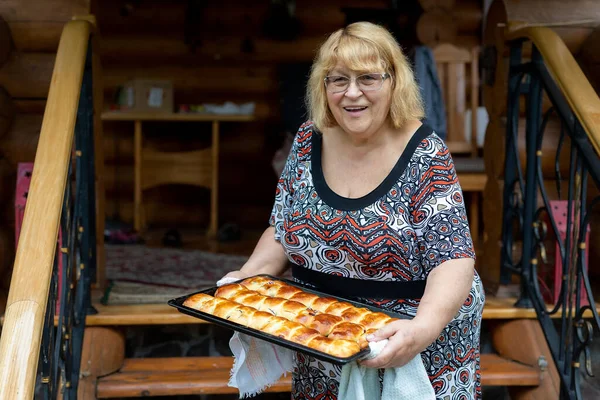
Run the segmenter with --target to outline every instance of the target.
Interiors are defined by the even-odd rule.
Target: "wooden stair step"
[[[232,362],[232,357],[183,357],[179,358],[154,358],[126,359],[123,366],[119,372],[100,378],[98,382],[97,393],[97,398],[137,397],[206,394],[238,394],[237,389],[227,386]],[[481,368],[482,384],[488,386],[536,386],[540,384],[540,372],[535,368],[505,359],[495,354],[482,354],[481,359]],[[270,392],[289,392],[291,388],[291,373],[266,390]]]
[[[88,315],[86,321],[86,326],[151,325],[196,324],[207,323],[206,321],[183,314],[174,308],[165,304],[116,305],[110,306],[106,306],[96,302],[94,305],[98,313],[94,315]],[[485,307],[483,313],[483,319],[537,319],[534,309],[523,309],[514,307],[516,300],[515,298],[509,298],[487,297]],[[591,317],[591,313],[588,309],[583,317]],[[559,318],[561,313],[558,313],[553,316]],[[596,306],[600,313],[600,304]]]
[[[97,393],[97,398],[137,397],[204,394],[234,394],[238,393],[237,389],[227,386],[233,361],[232,357],[181,357],[179,358],[158,358],[126,359],[123,366],[119,372],[100,378],[98,382]],[[269,388],[267,392],[289,392],[291,387],[291,375],[290,374]]]

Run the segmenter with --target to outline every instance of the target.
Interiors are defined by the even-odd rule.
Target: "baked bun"
[[[258,276],[245,279],[239,283],[224,285],[218,288],[213,296],[206,294],[197,294],[188,298],[183,305],[278,337],[336,357],[347,358],[368,347],[367,336],[395,319],[381,312],[377,312],[329,297],[321,297],[281,281]]]

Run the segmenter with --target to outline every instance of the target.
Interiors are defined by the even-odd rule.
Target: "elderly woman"
[[[328,293],[356,299],[394,311],[409,314],[415,318],[390,323],[368,340],[390,339],[377,358],[361,362],[364,366],[383,369],[402,366],[420,353],[437,398],[470,399],[480,398],[479,342],[484,293],[480,278],[474,269],[475,256],[462,193],[448,148],[432,129],[422,124],[423,108],[416,83],[407,59],[390,33],[382,27],[361,21],[333,33],[321,47],[313,65],[306,98],[311,119],[300,127],[278,184],[270,222],[246,265],[227,276],[240,278],[263,273],[278,275],[284,272],[291,260],[294,278]],[[298,352],[293,378],[292,398],[297,399],[336,399],[341,367],[317,361]]]

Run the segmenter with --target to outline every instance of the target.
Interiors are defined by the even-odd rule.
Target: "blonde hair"
[[[351,70],[362,72],[373,72],[382,70],[390,74],[392,87],[390,110],[390,117],[395,127],[400,128],[407,120],[420,119],[424,118],[424,110],[420,94],[410,64],[397,42],[388,30],[378,25],[367,22],[357,22],[335,32],[322,44],[313,63],[307,87],[306,101],[309,117],[318,128],[338,125],[328,106],[324,79],[337,64],[341,63]]]

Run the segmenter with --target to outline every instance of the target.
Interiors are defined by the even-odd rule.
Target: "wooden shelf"
[[[101,114],[101,119],[104,121],[183,121],[197,122],[228,121],[251,121],[255,120],[255,115],[227,115],[211,114],[189,113],[155,113],[139,112],[117,111],[107,111]]]

